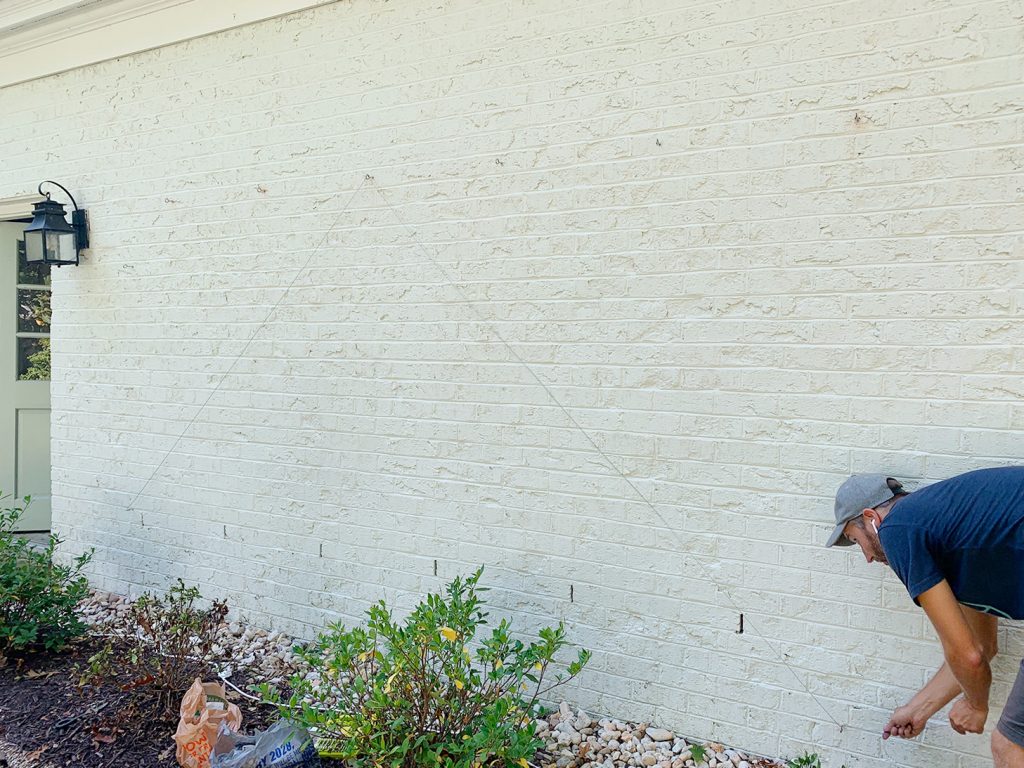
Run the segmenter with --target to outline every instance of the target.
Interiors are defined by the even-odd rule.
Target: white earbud
[[[873,521],[870,521],[875,533],[878,535],[878,529],[876,525]]]

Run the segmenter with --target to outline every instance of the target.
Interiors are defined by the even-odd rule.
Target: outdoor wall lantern
[[[34,204],[33,221],[24,229],[25,254],[27,263],[41,263],[58,266],[65,265],[78,265],[80,251],[88,247],[88,230],[86,210],[79,209],[73,198],[66,188],[54,181],[43,181],[38,187],[39,194],[45,194],[46,199]],[[61,189],[69,198],[73,206],[71,224],[67,222],[64,205],[50,199],[49,192],[43,193],[44,184],[51,184]]]

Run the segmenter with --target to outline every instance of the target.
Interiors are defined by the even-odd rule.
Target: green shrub
[[[10,652],[33,647],[41,647],[51,650],[59,649],[73,638],[83,634],[86,628],[76,612],[77,605],[89,594],[88,582],[80,573],[91,557],[91,552],[81,555],[68,565],[55,563],[53,557],[60,540],[52,533],[44,550],[33,548],[24,538],[13,531],[31,499],[27,497],[20,504],[7,496],[0,496],[0,661]]]
[[[39,349],[35,352],[27,356],[28,367],[24,371],[19,377],[19,380],[43,380],[47,381],[51,380],[51,352],[50,341],[47,337],[39,340]]]
[[[261,692],[278,704],[281,715],[316,730],[320,746],[330,742],[329,752],[351,761],[352,767],[371,766],[394,768],[465,768],[522,765],[543,745],[535,736],[534,717],[539,714],[538,698],[578,674],[591,656],[583,649],[563,674],[552,674],[553,657],[566,646],[564,626],[542,629],[537,640],[527,645],[511,636],[509,621],[503,620],[484,637],[477,638],[477,630],[487,623],[478,585],[482,568],[466,579],[456,578],[442,594],[430,594],[402,624],[396,621],[383,601],[369,609],[367,626],[351,629],[335,623],[316,642],[298,652],[319,678],[293,677],[291,698],[283,701],[275,690],[263,685]]]
[[[821,768],[821,764],[819,756],[815,753],[805,753],[804,755],[792,759],[787,762],[787,768]]]
[[[116,683],[123,689],[145,687],[154,691],[161,715],[173,716],[177,711],[181,697],[197,677],[207,677],[210,670],[209,656],[215,643],[216,634],[228,611],[226,602],[214,600],[209,607],[200,607],[201,595],[197,587],[186,587],[181,579],[162,598],[147,592],[133,603],[128,615],[130,625],[134,631],[117,637],[90,658],[88,666],[81,674],[80,684],[99,686],[106,682]]]

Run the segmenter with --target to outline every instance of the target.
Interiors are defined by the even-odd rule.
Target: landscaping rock
[[[582,731],[593,726],[593,721],[585,712],[581,711],[577,715],[576,719],[573,724],[577,731]]]

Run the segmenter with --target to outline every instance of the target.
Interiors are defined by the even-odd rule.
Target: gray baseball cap
[[[861,516],[864,509],[873,508],[884,503],[900,493],[905,493],[899,481],[883,474],[858,474],[850,477],[838,489],[835,500],[835,515],[836,525],[825,546],[849,546],[853,544],[843,533],[846,524],[852,520]]]

